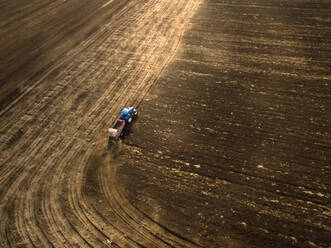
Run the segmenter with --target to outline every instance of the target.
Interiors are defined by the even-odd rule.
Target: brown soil
[[[36,0],[22,2],[19,6],[12,1],[2,1],[0,52],[2,56],[0,94],[1,101],[0,140],[0,246],[5,247],[329,247],[331,234],[330,185],[331,125],[330,116],[331,10],[328,1],[218,1],[214,0],[110,1],[47,1]],[[137,106],[139,116],[129,135],[110,151],[107,147],[106,130],[116,119],[121,108],[128,105]]]

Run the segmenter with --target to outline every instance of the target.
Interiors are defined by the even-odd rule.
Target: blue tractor
[[[124,136],[130,132],[132,122],[137,118],[137,114],[138,114],[135,108],[134,107],[130,107],[128,108],[124,108],[121,112],[120,118],[116,121],[113,127],[108,129],[108,136],[109,134],[108,143],[108,144],[110,148],[115,141],[115,143],[121,139],[119,138],[124,138]]]
[[[121,120],[125,120],[126,123],[130,123],[135,119],[136,119],[138,113],[137,112],[135,108],[134,107],[130,107],[128,108],[124,108],[121,112],[120,118]]]

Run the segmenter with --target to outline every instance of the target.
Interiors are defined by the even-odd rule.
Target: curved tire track
[[[145,217],[125,200],[116,184],[116,170],[109,168],[102,172],[111,173],[106,176],[99,175],[101,182],[100,194],[106,199],[108,210],[107,214],[93,204],[83,189],[86,182],[85,174],[90,156],[96,147],[91,144],[105,135],[101,130],[112,124],[123,105],[138,105],[174,55],[189,18],[198,6],[199,1],[192,3],[185,1],[152,1],[148,2],[130,1],[127,5],[118,11],[113,18],[94,35],[69,53],[43,75],[40,80],[8,108],[1,112],[0,131],[0,148],[4,151],[0,159],[0,174],[1,192],[0,215],[3,221],[0,225],[1,237],[8,247],[20,244],[36,247],[44,246],[67,247],[102,247],[111,245],[106,240],[116,240],[117,246],[151,247],[192,247],[192,244],[168,232],[163,228]],[[108,179],[114,187],[110,189],[106,187]],[[14,220],[9,217],[8,211],[15,216]],[[13,139],[18,131],[23,134]]]

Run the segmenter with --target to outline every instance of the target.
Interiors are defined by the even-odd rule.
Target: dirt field
[[[331,43],[331,1],[284,0],[280,1],[163,0],[149,1],[134,0],[92,1],[71,0],[45,1],[37,0],[17,2],[5,0],[0,2],[3,14],[0,18],[1,31],[0,100],[1,107],[0,132],[0,247],[331,247],[330,167],[331,155],[331,89],[330,85]],[[117,118],[122,106],[135,105],[140,114],[129,135],[109,152],[107,148],[106,130]]]

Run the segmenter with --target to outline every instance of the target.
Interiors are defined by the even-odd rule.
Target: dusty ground
[[[331,122],[330,117],[331,10],[329,1],[222,1],[167,1],[85,1],[46,1],[34,0],[17,5],[12,1],[2,1],[0,5],[6,14],[1,17],[1,61],[0,180],[0,245],[7,247],[330,247],[331,228],[330,193]],[[138,106],[139,117],[130,134],[110,153],[106,148],[106,128],[113,123],[122,107],[128,105]]]

